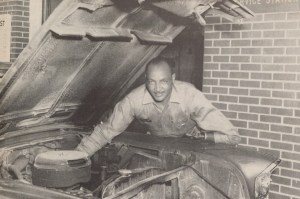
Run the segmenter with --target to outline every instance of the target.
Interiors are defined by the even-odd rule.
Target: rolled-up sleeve
[[[125,98],[116,104],[112,113],[109,117],[108,120],[100,124],[95,127],[93,132],[90,136],[83,139],[82,139],[81,143],[77,146],[77,150],[83,151],[89,154],[90,157],[93,154],[107,143],[111,141],[114,137],[118,135],[124,131],[134,119],[134,111],[133,106],[131,100],[127,97],[125,97]]]
[[[216,132],[214,135],[214,139],[215,143],[219,143],[236,144],[240,142],[240,137],[237,130],[231,123],[223,114],[223,113],[214,107],[205,97],[201,92],[195,89],[190,98],[191,100],[189,104],[191,112],[191,117],[197,124],[200,128],[208,132]]]

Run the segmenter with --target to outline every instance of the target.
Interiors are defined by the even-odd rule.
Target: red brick
[[[231,42],[231,46],[250,46],[250,40],[232,40]]]
[[[284,89],[293,90],[299,90],[300,86],[300,83],[285,83],[284,85]]]
[[[281,167],[288,168],[292,168],[292,162],[290,161],[285,160],[281,160],[280,164],[278,165]]]
[[[260,121],[264,122],[273,123],[281,123],[281,117],[277,116],[262,115],[260,117]]]
[[[230,88],[229,93],[232,95],[248,95],[249,94],[249,90],[248,89],[234,88]]]
[[[293,110],[295,111],[295,115],[296,117],[300,117],[300,110]]]
[[[300,106],[300,101],[298,100],[285,100],[284,103],[285,108],[286,107],[290,107],[299,108]]]
[[[204,25],[204,30],[206,33],[210,32],[214,32],[213,31],[214,26],[212,25],[206,25],[205,27]]]
[[[253,79],[267,80],[271,80],[272,78],[272,74],[268,73],[251,73],[251,79],[255,80]]]
[[[229,94],[228,93],[228,88],[220,87],[213,87],[212,89],[212,93]]]
[[[235,112],[226,111],[222,111],[223,114],[228,118],[236,119],[237,117],[237,113]]]
[[[208,78],[211,77],[212,72],[210,71],[203,71],[203,76],[204,78]]]
[[[213,46],[212,45],[212,40],[205,40],[204,42],[204,46],[207,47]]]
[[[267,21],[277,21],[277,20],[281,21],[286,19],[286,13],[278,13],[274,14],[273,13],[269,14],[265,14],[264,16],[264,20]]]
[[[242,38],[260,38],[262,36],[262,32],[260,31],[249,31],[247,32],[242,32]]]
[[[294,145],[294,151],[300,152],[300,145]]]
[[[295,94],[294,92],[284,91],[272,91],[272,97],[285,98],[295,98]]]
[[[207,39],[219,39],[220,37],[220,32],[205,32],[204,34],[204,38]]]
[[[275,39],[274,42],[274,46],[296,46],[296,43],[294,39]]]
[[[283,83],[281,82],[262,82],[262,88],[278,89],[282,89],[283,87]]]
[[[300,172],[295,171],[291,170],[283,169],[282,168],[281,173],[284,177],[285,176],[295,178],[299,178],[300,180]]]
[[[240,38],[241,36],[240,37],[240,32],[221,32],[221,38],[227,38],[225,39],[230,38]]]
[[[228,77],[232,78],[247,79],[249,79],[249,73],[245,72],[230,72],[230,76]]]
[[[207,54],[219,54],[220,50],[219,48],[204,48],[204,53]]]
[[[277,133],[264,132],[260,132],[260,136],[258,137],[271,140],[280,140],[281,139],[281,135]]]
[[[290,37],[290,38],[294,37],[299,38],[300,36],[300,30],[287,30],[286,33],[286,37]]]
[[[225,64],[220,64],[220,69],[223,70],[238,70],[239,69],[239,65],[234,63],[223,63]]]
[[[202,88],[202,92],[205,93],[211,93],[211,87],[207,86],[203,86]]]
[[[271,127],[271,131],[280,132],[288,133],[292,133],[292,127],[289,126],[279,125],[272,124]]]
[[[298,180],[293,180],[292,185],[293,187],[300,188],[300,181]]]
[[[260,71],[261,69],[261,65],[259,64],[254,64],[250,63],[252,64],[241,64],[241,70],[252,71]]]
[[[300,163],[298,163],[294,162],[293,165],[294,170],[295,169],[300,170]]]
[[[252,40],[252,45],[255,46],[272,46],[273,44],[273,40],[271,39],[256,39]]]
[[[235,54],[240,54],[240,49],[238,48],[222,48],[221,50],[221,54],[232,54],[237,55]]]
[[[218,25],[214,25],[214,30],[217,31],[226,31],[231,30],[231,24],[216,24]]]
[[[280,155],[280,151],[276,150],[261,148],[259,148],[259,152],[269,155],[274,155],[272,156],[279,157]]]
[[[264,105],[264,107],[256,106],[250,106],[250,112],[254,113],[258,113],[269,114],[270,112],[270,108],[269,107],[265,107]]]
[[[263,50],[263,54],[284,54],[285,50],[284,48],[264,48]]]
[[[230,46],[230,40],[215,40],[213,43],[214,46],[217,47]]]
[[[204,66],[203,66],[205,70],[219,70],[219,65],[215,63],[204,63]]]
[[[244,136],[257,138],[258,136],[258,132],[254,130],[244,129],[239,129],[238,131],[241,136]]]
[[[231,56],[231,57],[230,61],[233,62],[240,62],[238,63],[243,62],[250,62],[250,56]]]
[[[242,54],[261,54],[261,48],[242,48]]]
[[[239,97],[239,103],[250,104],[258,104],[259,103],[259,99],[258,98],[248,97]]]
[[[288,72],[300,72],[300,67],[297,63],[297,65],[286,65],[285,67],[285,71]]]
[[[298,189],[296,189],[288,187],[282,186],[281,188],[281,192],[284,193],[296,196],[300,196],[300,190]]]
[[[251,138],[249,138],[249,145],[252,145],[264,147],[269,147],[269,142],[264,140],[257,139]]]
[[[238,86],[238,80],[222,80],[221,78],[220,83],[220,85],[223,86]]]
[[[283,134],[282,137],[283,142],[284,141],[291,142],[300,143],[300,136],[293,135],[289,135]]]
[[[275,64],[269,65],[265,64],[264,66],[263,64],[262,70],[265,71],[283,71],[284,68],[283,65],[273,65]]]
[[[288,150],[292,151],[293,149],[293,145],[291,144],[284,143],[280,142],[276,142],[272,141],[271,144],[271,148],[286,150]]]
[[[250,90],[250,96],[266,97],[270,97],[271,95],[271,91],[267,90]]]
[[[282,22],[275,22],[275,29],[297,29],[297,22],[289,22],[286,21]]]
[[[270,22],[265,22],[267,23],[254,23],[253,26],[254,31],[255,29],[260,30],[262,30],[273,29],[274,25],[274,24]]]
[[[246,105],[230,104],[229,106],[229,110],[243,112],[247,112],[248,110],[248,106]]]
[[[298,20],[300,17],[300,13],[298,12],[291,12],[287,13],[287,19],[290,20]]]
[[[261,99],[261,103],[262,105],[277,106],[282,106],[282,100],[278,99],[274,99],[263,98]]]
[[[203,84],[206,85],[218,85],[218,80],[216,79],[203,79]]]
[[[256,63],[272,63],[273,59],[273,57],[271,56],[252,56],[251,62]]]
[[[238,116],[239,119],[246,120],[258,121],[258,115],[257,114],[243,113],[239,113]]]
[[[286,50],[286,54],[289,55],[299,55],[300,53],[300,47],[296,48],[287,48]]]
[[[213,77],[220,78],[228,78],[229,75],[227,71],[213,71],[212,74]]]
[[[263,33],[263,37],[270,38],[283,38],[285,36],[285,32],[283,30],[281,31],[277,30],[273,31],[275,30],[271,30],[269,31],[264,31]]]
[[[220,101],[227,102],[237,102],[238,101],[238,97],[233,96],[221,95],[220,94],[219,99]]]
[[[293,56],[275,56],[274,59],[274,63],[297,63],[297,57]]]
[[[295,127],[294,130],[295,135],[296,134],[300,134],[300,127]]]
[[[278,74],[279,73],[274,73],[273,75],[273,79],[276,80],[280,80],[295,81],[296,79],[296,74],[292,74],[286,73],[282,74],[284,73]]]
[[[251,87],[256,88],[260,87],[260,82],[258,81],[251,81],[241,80],[240,82],[240,86],[243,87]]]
[[[274,115],[290,116],[294,115],[293,114],[293,110],[291,109],[277,108],[272,108],[271,110],[271,114]]]
[[[207,62],[211,62],[211,58],[212,60],[211,56],[209,56],[205,55],[204,58],[204,63]]]
[[[249,128],[253,129],[264,130],[269,130],[269,124],[260,123],[256,122],[249,122]]]
[[[213,56],[213,61],[216,62],[229,62],[229,56]]]
[[[279,185],[277,185],[273,183],[270,184],[270,189],[269,193],[273,192],[271,191],[279,192]]]
[[[236,127],[245,128],[247,128],[247,122],[238,120],[231,120],[233,119],[230,120],[232,124]]]

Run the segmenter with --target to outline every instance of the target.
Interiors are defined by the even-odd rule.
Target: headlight
[[[255,198],[258,199],[263,199],[267,198],[269,192],[270,184],[272,180],[271,179],[271,173],[275,167],[276,167],[279,162],[277,163],[273,163],[268,167],[259,175],[256,177],[255,184]]]

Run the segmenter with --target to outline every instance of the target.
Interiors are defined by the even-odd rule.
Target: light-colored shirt
[[[187,134],[190,135],[199,133],[201,131],[208,131],[219,132],[218,136],[214,138],[216,143],[222,143],[235,144],[238,136],[237,130],[222,113],[211,104],[205,97],[202,92],[195,88],[192,84],[186,82],[174,81],[169,103],[161,110],[151,96],[144,85],[140,86],[129,93],[124,99],[117,103],[111,115],[107,121],[96,126],[91,136],[87,138],[79,145],[79,149],[87,152],[90,154],[101,148],[104,144],[111,141],[116,136],[124,131],[135,118],[144,125],[148,127],[148,132],[154,135],[168,137],[180,137]]]

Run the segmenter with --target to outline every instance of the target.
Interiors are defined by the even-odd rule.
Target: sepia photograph
[[[300,199],[300,0],[0,0],[0,199],[7,199]]]

